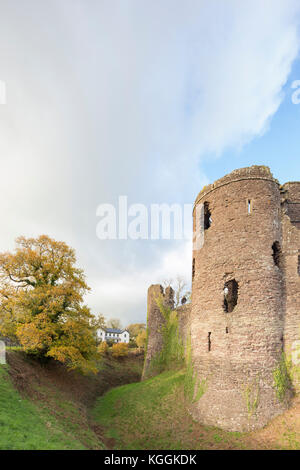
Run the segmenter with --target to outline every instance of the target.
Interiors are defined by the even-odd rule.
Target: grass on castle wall
[[[38,406],[29,400],[22,397],[14,387],[9,377],[7,365],[0,365],[0,450],[23,450],[82,449],[86,448],[77,437],[76,430],[70,426],[67,426],[68,421],[66,417],[77,412],[73,406],[69,403],[64,402],[58,399],[62,412],[61,420],[55,418],[47,407]]]

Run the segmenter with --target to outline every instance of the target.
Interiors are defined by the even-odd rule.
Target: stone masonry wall
[[[285,352],[290,356],[293,346],[300,338],[300,246],[300,183],[287,183],[281,187],[282,201],[282,216],[283,238],[283,253],[285,276],[285,304],[284,327],[284,335],[283,339]],[[295,389],[300,389],[300,382],[294,383]]]
[[[174,290],[170,287],[166,288],[165,292],[161,285],[155,284],[157,285],[151,285],[148,290],[147,307],[147,324],[148,336],[147,351],[143,370],[142,379],[143,380],[149,376],[151,360],[161,351],[163,343],[162,331],[162,327],[165,321],[157,303],[158,296],[163,296],[165,305],[173,309],[174,307]]]
[[[161,331],[164,321],[164,319],[156,302],[156,299],[161,295],[163,295],[163,289],[161,285],[151,285],[148,290],[147,303],[147,337],[148,335],[147,349],[144,366],[142,377],[142,380],[148,377],[150,364],[153,357],[161,350],[163,338],[162,337]]]
[[[262,426],[284,409],[285,405],[277,400],[273,384],[273,371],[277,366],[282,353],[282,340],[284,324],[284,301],[283,297],[284,277],[282,264],[275,266],[272,245],[276,242],[282,247],[282,238],[279,184],[272,176],[268,168],[262,167],[252,167],[235,171],[205,189],[197,198],[196,204],[207,204],[211,214],[211,225],[204,233],[204,243],[201,249],[194,250],[193,255],[195,266],[195,272],[192,289],[192,309],[191,322],[193,359],[195,363],[195,370],[199,377],[207,381],[207,391],[192,410],[194,418],[206,424],[216,425],[229,430],[245,430]],[[232,312],[224,310],[224,290],[228,281],[237,281],[238,289],[237,303]],[[250,418],[246,395],[247,389],[251,391],[253,403],[258,394],[258,407]]]
[[[190,334],[190,325],[191,311],[192,305],[191,303],[187,303],[183,305],[182,305],[176,309],[178,316],[179,333],[184,345],[185,347],[188,339],[188,335]]]
[[[274,371],[279,365],[283,351],[290,354],[295,341],[299,341],[300,313],[300,182],[287,183],[281,187],[267,167],[255,166],[236,170],[203,189],[196,198],[193,215],[194,242],[192,272],[192,303],[178,308],[179,328],[185,344],[191,330],[192,357],[198,380],[205,380],[205,394],[190,408],[194,418],[204,424],[217,426],[233,431],[244,431],[261,427],[289,406],[290,395],[289,391],[283,401],[278,399],[274,385]],[[148,324],[149,338],[144,377],[152,357],[161,349],[162,341],[160,330],[163,319],[153,298],[164,290],[156,284],[148,289]],[[166,297],[170,302],[170,293]]]
[[[163,344],[162,345],[163,340],[161,332],[164,323],[164,319],[157,304],[156,300],[161,294],[164,299],[164,304],[174,310],[174,292],[172,288],[168,287],[164,290],[161,285],[151,285],[148,290],[147,313],[148,343],[142,379],[146,379],[150,373],[150,368],[151,360],[161,351]],[[189,329],[189,325],[191,308],[191,304],[185,304],[176,309],[178,314],[178,319],[179,333],[185,345]]]

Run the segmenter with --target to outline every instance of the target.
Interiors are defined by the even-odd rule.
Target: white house
[[[100,341],[108,341],[118,343],[120,342],[125,343],[129,343],[130,338],[130,334],[127,330],[123,330],[111,328],[107,328],[105,329],[99,329],[98,332],[98,337]]]

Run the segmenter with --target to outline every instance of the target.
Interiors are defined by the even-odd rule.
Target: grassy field
[[[116,449],[173,449],[178,450],[199,449],[284,449],[300,449],[300,404],[296,402],[295,407],[276,419],[265,428],[259,431],[245,434],[234,432],[227,432],[213,427],[203,426],[193,420],[187,411],[183,390],[184,372],[167,372],[141,383],[130,384],[113,389],[98,399],[93,411],[93,417],[103,429],[106,438],[110,438],[112,447]]]

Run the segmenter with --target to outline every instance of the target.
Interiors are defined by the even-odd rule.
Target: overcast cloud
[[[191,263],[191,243],[186,241],[99,241],[96,236],[96,208],[101,203],[117,204],[118,195],[127,195],[130,203],[192,202],[207,179],[201,170],[201,158],[209,153],[214,158],[229,148],[237,149],[266,131],[283,98],[282,90],[299,50],[299,2],[295,0],[204,1],[154,0],[149,1],[35,0],[0,0],[0,80],[6,81],[7,105],[0,105],[0,203],[1,217],[0,250],[12,249],[14,238],[21,234],[29,236],[44,233],[67,242],[76,249],[80,266],[84,268],[93,291],[86,298],[93,311],[120,317],[124,323],[146,320],[146,292],[148,285],[182,273],[190,281]]]

